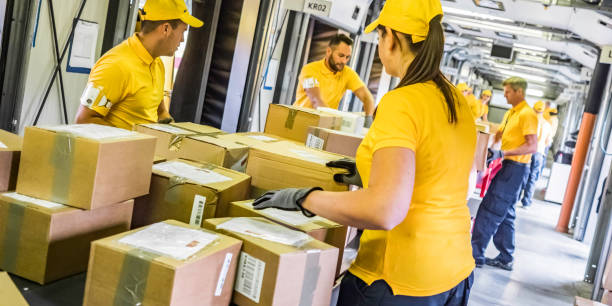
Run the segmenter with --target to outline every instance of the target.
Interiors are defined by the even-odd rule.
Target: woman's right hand
[[[354,185],[359,187],[363,187],[362,181],[359,173],[357,169],[355,160],[348,158],[344,158],[339,160],[328,162],[326,166],[335,168],[346,169],[349,173],[339,173],[334,175],[334,180],[339,183],[342,183],[350,185]]]

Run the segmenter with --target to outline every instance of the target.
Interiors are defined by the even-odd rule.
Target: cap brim
[[[379,19],[377,19],[374,21],[365,28],[364,33],[369,33],[375,30],[379,25],[380,24]]]
[[[188,14],[185,14],[179,19],[184,22],[190,26],[196,28],[203,26],[204,22]]]

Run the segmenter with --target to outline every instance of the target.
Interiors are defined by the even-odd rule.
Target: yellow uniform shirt
[[[537,135],[538,129],[538,120],[535,111],[528,105],[526,101],[523,101],[511,109],[506,112],[500,126],[500,131],[503,131],[501,149],[505,151],[518,148],[524,144],[526,135]],[[516,161],[522,163],[530,163],[531,159],[531,154],[524,154],[526,155],[508,156],[504,159]]]
[[[544,117],[543,114],[537,114],[538,125],[537,140],[538,138],[537,148],[537,152],[543,154],[545,153],[545,149],[552,141],[552,136],[551,134],[552,128],[548,122]]]
[[[304,66],[299,77],[299,82],[296,94],[296,100],[293,105],[298,106],[312,108],[312,104],[303,88],[310,88],[319,87],[322,100],[326,103],[329,108],[337,109],[342,98],[347,90],[355,91],[365,85],[354,70],[345,65],[342,71],[334,73],[326,66],[325,59],[310,63]]]
[[[467,101],[473,117],[475,119],[480,118],[479,113],[480,115],[481,109],[481,105],[482,105],[479,101],[473,94],[470,94],[465,97]]]
[[[551,138],[555,138],[554,137],[556,134],[558,128],[559,120],[557,116],[549,116],[549,118],[545,118],[547,121],[551,126]]]
[[[479,110],[478,118],[482,118],[482,117],[487,115],[489,109],[487,104],[483,104],[481,100],[478,100]]]
[[[91,71],[89,78],[89,83],[83,97],[89,96],[91,102],[89,108],[104,116],[107,121],[117,127],[131,130],[134,124],[158,122],[158,108],[163,99],[164,78],[165,74],[163,64],[160,58],[153,58],[144,47],[138,37],[134,35],[109,51],[100,58]]]
[[[369,284],[383,278],[397,295],[430,296],[450,290],[470,275],[475,266],[472,254],[470,232],[470,216],[466,201],[469,174],[473,163],[476,141],[476,127],[465,98],[457,90],[458,104],[458,123],[452,124],[448,123],[447,107],[442,94],[432,81],[398,88],[387,93],[380,102],[374,123],[359,148],[356,157],[358,170],[361,175],[364,188],[368,187],[373,154],[380,149],[390,147],[410,148],[416,155],[415,180],[410,208],[404,221],[390,231],[376,230],[364,230],[357,258],[349,271]]]

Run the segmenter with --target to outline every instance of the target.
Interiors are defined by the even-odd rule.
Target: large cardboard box
[[[290,142],[278,142],[276,143],[271,143],[265,146],[259,146],[251,148],[247,164],[246,173],[252,177],[252,195],[257,196],[262,194],[268,190],[296,187],[320,187],[328,191],[348,191],[348,185],[338,183],[333,180],[334,174],[341,173],[345,173],[345,169],[331,168],[326,166],[327,162],[344,158],[344,156],[313,149],[297,144]]]
[[[86,282],[84,306],[111,305],[188,306],[205,305],[228,305],[232,295],[235,272],[241,246],[241,242],[233,238],[175,221],[170,220],[93,242]]]
[[[487,167],[486,163],[488,154],[488,149],[494,135],[488,133],[478,132],[475,154],[474,159],[474,165],[477,171],[484,171]]]
[[[269,108],[264,132],[296,141],[302,143],[306,141],[308,127],[315,126],[333,129],[338,129],[341,127],[342,119],[341,117],[312,109],[285,105],[277,104],[271,104]]]
[[[6,272],[0,272],[0,305],[13,306],[27,306],[29,305],[21,294],[19,290],[15,285]]]
[[[178,153],[179,158],[187,159],[200,162],[206,162],[210,163],[238,171],[244,172],[246,165],[246,161],[249,151],[249,147],[245,145],[237,143],[233,141],[219,138],[215,136],[199,135],[187,137],[183,140],[181,149]]]
[[[129,229],[132,216],[133,200],[115,204],[92,210],[83,210],[70,207],[60,204],[36,199],[12,192],[0,194],[0,269],[4,270],[35,282],[42,284],[82,272],[86,270],[91,241],[122,232]]]
[[[212,218],[216,216],[227,216],[228,205],[232,202],[246,199],[249,195],[250,183],[250,177],[242,173],[207,163],[198,163],[177,159],[153,165],[153,177],[151,183],[150,194],[136,199],[132,227],[136,228],[169,219],[173,219],[193,225],[200,226],[203,219]]]
[[[257,132],[246,132],[244,133],[226,134],[216,136],[220,139],[228,140],[233,141],[236,143],[250,147],[257,146],[266,145],[272,143],[283,141],[293,141],[286,138],[280,137],[275,135]]]
[[[357,134],[361,133],[365,123],[365,117],[363,113],[347,112],[334,109],[326,107],[317,107],[317,110],[325,113],[341,117],[342,118],[342,122],[339,130],[350,133],[357,133]]]
[[[170,123],[170,125],[194,132],[197,134],[210,135],[217,135],[223,134],[227,133],[223,131],[214,127],[205,125],[198,124],[191,122],[180,122],[176,123]]]
[[[326,243],[339,249],[337,269],[336,274],[338,275],[345,271],[342,268],[342,262],[345,248],[351,238],[354,238],[352,228],[347,227],[324,218],[317,216],[312,218],[308,218],[298,211],[288,211],[272,208],[261,210],[255,210],[252,205],[253,201],[250,200],[246,201],[234,202],[230,204],[229,217],[262,217],[280,224],[295,230],[301,231],[318,240]]]
[[[184,138],[188,136],[198,135],[197,133],[192,131],[173,126],[169,124],[161,124],[154,123],[150,124],[142,124],[134,126],[134,130],[137,132],[157,137],[157,140],[155,150],[155,156],[167,159],[177,158],[179,155],[178,153],[181,149]]]
[[[327,306],[330,302],[338,253],[337,249],[310,237],[304,233],[292,230],[262,218],[222,218],[205,220],[205,227],[239,239],[243,241],[243,246],[238,267],[232,302],[240,306],[249,305],[300,305]]]
[[[92,209],[135,198],[148,193],[150,182],[156,138],[151,136],[116,128],[92,124],[83,124],[52,127],[48,128],[26,127],[16,192],[37,198],[85,209]]]
[[[364,136],[356,134],[322,128],[316,127],[309,127],[306,145],[308,147],[351,157],[356,157],[357,150],[364,138]]]
[[[18,170],[22,145],[22,138],[12,133],[0,129],[0,192],[11,190],[14,190],[16,186]]]

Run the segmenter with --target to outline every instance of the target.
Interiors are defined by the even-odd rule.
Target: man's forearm
[[[535,153],[537,150],[537,143],[532,143],[534,144],[528,143],[524,143],[524,144],[517,148],[510,150],[504,151],[504,156],[514,156],[530,154]]]

